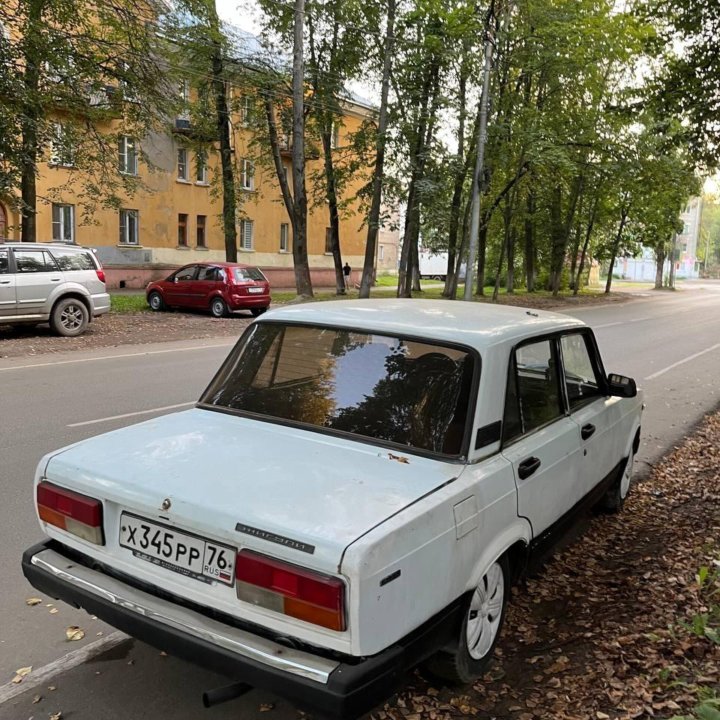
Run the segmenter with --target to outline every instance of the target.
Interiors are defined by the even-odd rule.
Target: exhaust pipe
[[[229,685],[204,692],[202,697],[203,705],[206,709],[241,696],[252,690],[253,686],[243,682],[237,682]]]

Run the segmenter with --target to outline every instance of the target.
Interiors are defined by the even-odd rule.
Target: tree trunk
[[[226,262],[237,262],[238,253],[237,248],[236,207],[235,179],[231,144],[230,139],[230,118],[227,100],[227,88],[224,78],[224,65],[222,49],[220,41],[216,39],[213,42],[212,65],[212,79],[214,91],[217,123],[217,133],[219,138],[221,166],[223,205],[222,209],[223,229]],[[217,15],[212,15],[211,22],[215,32],[220,33]]]
[[[621,218],[617,233],[613,245],[611,257],[608,271],[608,275],[606,283],[605,294],[609,294],[612,283],[614,265],[622,237],[622,233],[629,213],[629,209],[623,208],[621,212]]]
[[[346,288],[341,254],[339,212],[338,207],[336,174],[332,154],[332,118],[329,117],[322,131],[322,139],[324,158],[324,167],[326,186],[326,195],[328,206],[331,240],[331,244],[336,280],[336,294],[341,295],[346,294]]]
[[[573,295],[575,296],[578,294],[585,263],[595,221],[599,202],[599,191],[593,206],[593,207],[586,231],[577,274],[574,280]]]
[[[480,296],[484,296],[485,275],[486,254],[488,222],[484,219],[480,227],[478,241],[477,281],[476,295]],[[466,282],[470,279],[471,269],[468,267]]]
[[[524,258],[526,282],[526,287],[528,292],[534,292],[535,288],[536,268],[535,220],[535,195],[531,189],[527,196],[527,203],[525,223],[525,237]]]
[[[668,287],[674,290],[675,288],[676,271],[677,251],[677,234],[673,234],[670,255],[670,265],[668,279]]]
[[[561,218],[562,194],[562,189],[560,185],[556,185],[553,189],[550,205],[551,245],[550,271],[548,279],[548,285],[547,290],[552,291],[553,295],[557,295],[560,285],[565,252],[565,246],[562,219]]]
[[[655,289],[663,289],[663,272],[666,255],[664,248],[660,248],[655,251],[656,261],[656,266]]]
[[[457,294],[459,279],[463,262],[465,261],[469,242],[469,230],[471,206],[470,199],[467,200],[463,214],[462,237],[459,250],[457,255],[453,279],[450,288],[450,293],[449,298],[453,300],[457,299]],[[468,275],[468,268],[466,264],[465,273],[465,282],[469,282],[471,276]]]
[[[40,73],[40,54],[38,50],[44,30],[42,17],[45,6],[45,0],[31,0],[29,4],[27,25],[25,37],[25,49],[23,81],[25,100],[23,107],[23,116],[20,123],[22,139],[21,182],[21,240],[25,242],[37,242],[36,212],[37,208],[37,159],[39,152],[38,127],[42,117],[42,108],[38,100]]]
[[[376,154],[372,182],[372,196],[370,212],[368,220],[368,230],[360,291],[360,298],[368,298],[370,294],[370,288],[374,280],[375,261],[378,231],[380,224],[380,218],[387,125],[387,113],[394,32],[394,27],[396,0],[388,0],[387,28],[384,43],[383,71],[381,85],[381,97],[376,144]]]
[[[412,290],[419,293],[422,289],[420,283],[419,252],[418,254],[419,231],[419,225],[411,247],[412,282]]]
[[[508,202],[506,209],[506,213],[505,222],[506,226],[507,262],[506,291],[509,295],[514,293],[514,272],[515,250],[515,234],[512,225],[512,208]],[[513,206],[514,204],[514,196],[513,198]]]
[[[304,142],[305,120],[305,108],[304,99],[305,87],[304,64],[304,28],[305,0],[295,0],[294,7],[293,77],[292,88],[293,143],[292,158],[294,206],[293,243],[293,259],[297,294],[301,297],[313,297],[313,292],[308,259],[307,236],[307,222],[308,206],[305,179],[305,146]]]

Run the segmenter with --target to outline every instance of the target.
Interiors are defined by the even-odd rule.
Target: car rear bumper
[[[394,691],[405,671],[448,642],[460,626],[462,604],[458,601],[399,643],[372,657],[339,659],[292,648],[222,621],[189,606],[181,605],[123,581],[64,553],[63,547],[51,540],[27,549],[22,558],[23,573],[30,583],[41,592],[83,609],[125,632],[162,650],[252,686],[269,690],[321,715],[343,718],[355,718],[384,700]]]
[[[271,300],[270,295],[243,295],[241,296],[230,296],[228,303],[231,310],[238,310],[261,307],[269,307]]]
[[[111,306],[110,295],[107,293],[103,293],[99,294],[95,294],[91,296],[92,312],[93,316],[96,317],[109,312]]]

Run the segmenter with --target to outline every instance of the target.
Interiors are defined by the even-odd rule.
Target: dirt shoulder
[[[667,455],[641,484],[634,486],[622,514],[590,518],[581,538],[554,557],[536,577],[515,588],[495,661],[485,678],[463,694],[433,686],[417,676],[415,687],[379,713],[379,719],[445,720],[459,715],[517,720],[600,720],[634,718],[720,718],[720,576],[720,415],[708,416],[687,440]]]
[[[0,358],[10,358],[79,350],[89,350],[106,347],[219,337],[238,337],[252,318],[249,313],[239,313],[230,318],[216,319],[202,313],[180,312],[155,313],[149,312],[112,312],[93,321],[84,335],[72,339],[54,336],[47,325],[40,325],[35,328],[0,326]],[[538,295],[501,296],[500,303],[561,311],[580,306],[627,302],[638,296],[629,293],[612,293],[608,295],[595,295],[585,294],[574,297],[563,297],[555,298]],[[378,293],[378,298],[386,295]],[[275,307],[283,303],[274,303]]]

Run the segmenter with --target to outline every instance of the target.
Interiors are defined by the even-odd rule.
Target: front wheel
[[[258,307],[254,308],[251,308],[251,313],[253,317],[257,317],[266,312],[268,308],[266,307]]]
[[[53,309],[50,320],[50,324],[51,328],[56,334],[67,337],[73,337],[82,334],[85,330],[89,321],[89,314],[87,309],[83,302],[75,298],[66,298],[58,302]]]
[[[216,297],[211,301],[210,308],[211,313],[213,317],[218,318],[222,318],[226,317],[228,313],[228,309],[226,304],[224,300],[220,297]]]
[[[510,576],[507,557],[503,556],[491,565],[480,580],[467,605],[460,632],[460,636],[452,649],[445,648],[429,659],[427,665],[430,672],[445,680],[464,684],[472,682],[482,675],[490,660],[494,649],[499,639],[510,589]]]

